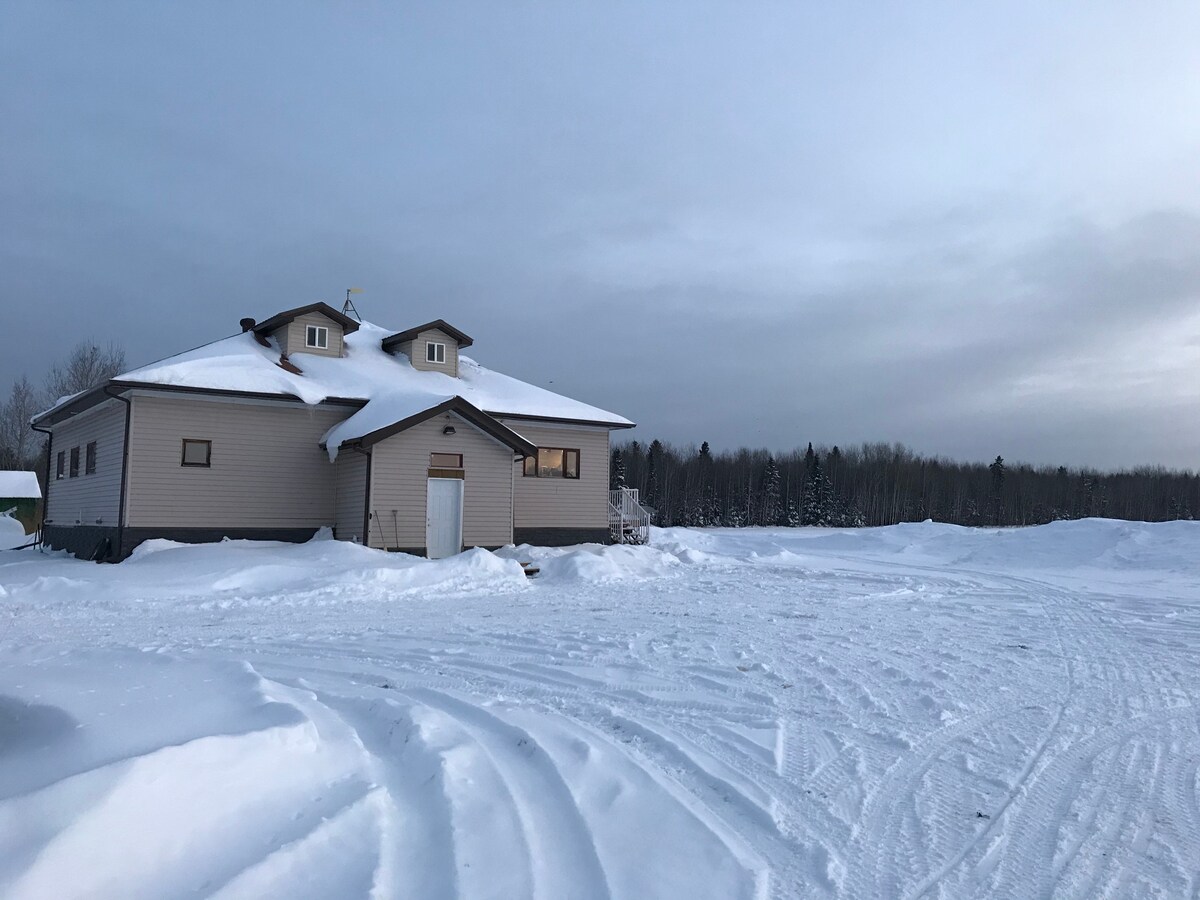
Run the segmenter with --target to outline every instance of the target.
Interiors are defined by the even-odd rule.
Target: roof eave
[[[250,330],[257,335],[265,335],[286,325],[300,316],[314,312],[320,313],[340,325],[346,334],[359,330],[360,324],[324,302],[319,302],[280,312],[253,326]]]
[[[381,441],[446,412],[455,413],[487,434],[526,456],[536,455],[537,446],[458,395],[384,427],[359,437],[343,441],[339,448],[353,445],[368,448]]]

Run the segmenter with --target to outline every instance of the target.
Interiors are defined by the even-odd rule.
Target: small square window
[[[427,342],[426,346],[427,352],[427,362],[444,363],[446,360],[446,346],[444,343],[432,342]]]
[[[70,464],[69,475],[72,479],[79,475],[80,461],[80,447],[73,447],[70,452]]]
[[[211,440],[183,439],[182,448],[181,465],[187,467],[211,467]]]
[[[97,442],[91,442],[86,445],[85,452],[85,474],[95,474],[97,467]]]
[[[56,459],[56,479],[63,479],[65,476],[65,451],[58,451]]]
[[[306,347],[321,349],[328,349],[328,328],[320,326],[310,325],[306,327]]]
[[[463,455],[459,454],[434,452],[430,454],[430,468],[463,468]]]

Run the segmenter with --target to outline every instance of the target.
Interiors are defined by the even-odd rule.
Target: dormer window
[[[426,343],[426,361],[433,363],[445,363],[446,359],[446,344],[438,342],[431,342]]]
[[[306,328],[306,348],[328,349],[328,327],[309,325]]]

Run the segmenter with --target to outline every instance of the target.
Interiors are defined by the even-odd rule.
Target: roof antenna
[[[346,299],[341,311],[343,315],[352,316],[361,323],[361,317],[353,302],[351,295],[364,292],[358,288],[348,288],[346,291]]]

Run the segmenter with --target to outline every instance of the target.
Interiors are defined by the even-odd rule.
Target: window
[[[85,450],[85,474],[95,474],[97,466],[97,443],[93,441],[87,444]]]
[[[80,447],[75,447],[70,450],[70,462],[69,477],[74,478],[79,475],[80,459]]]
[[[463,455],[459,454],[434,452],[430,454],[430,468],[463,468]]]
[[[60,479],[64,478],[65,470],[65,451],[60,451],[57,453],[56,464],[56,479]]]
[[[324,349],[328,349],[328,328],[320,326],[308,325],[306,328],[306,347],[313,348]]]
[[[432,342],[427,342],[426,347],[426,358],[428,362],[441,363],[445,363],[446,359],[446,346],[444,343]]]
[[[524,476],[579,479],[580,451],[576,449],[548,448],[539,448],[536,457],[526,457],[524,463]]]
[[[185,467],[211,467],[211,440],[182,439],[182,448],[181,465]]]

